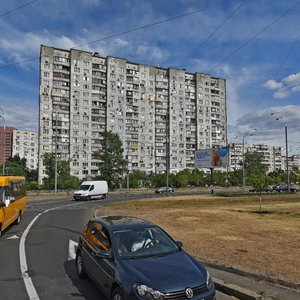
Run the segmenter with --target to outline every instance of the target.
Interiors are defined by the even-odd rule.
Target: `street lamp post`
[[[54,192],[55,198],[57,195],[57,109],[55,112],[55,124],[56,128],[55,135],[55,172],[54,176],[55,181]]]
[[[244,159],[244,145],[245,137],[252,131],[256,131],[257,129],[255,128],[253,129],[251,129],[245,132],[242,139],[242,174],[243,184],[243,188],[245,188],[246,182],[245,174]]]
[[[285,119],[285,138],[286,156],[286,175],[287,189],[289,193],[290,191],[290,186],[289,169],[288,151],[288,132],[287,123]],[[270,114],[272,116],[278,113],[279,117],[276,118],[276,121],[284,117],[279,113],[275,112]]]
[[[290,192],[290,187],[289,170],[288,151],[288,147],[287,130],[287,122],[285,125],[285,136],[286,152],[286,170],[287,186],[288,192]]]

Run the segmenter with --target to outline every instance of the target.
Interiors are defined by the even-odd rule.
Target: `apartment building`
[[[289,164],[290,168],[295,167],[299,168],[300,166],[300,155],[298,154],[293,155],[289,156]],[[287,156],[283,157],[283,162],[286,162],[286,157]]]
[[[40,65],[39,134],[39,180],[46,176],[42,161],[43,154],[47,152],[56,153],[58,159],[70,159],[71,174],[81,179],[97,175],[99,162],[93,158],[93,153],[100,150],[101,135],[106,129],[118,134],[122,140],[124,152],[130,170],[135,169],[158,173],[170,172],[175,173],[186,168],[194,168],[194,150],[225,146],[227,142],[226,81],[206,74],[188,72],[182,69],[168,68],[168,69],[131,62],[123,58],[113,57],[103,57],[96,53],[73,49],[69,50],[41,46]]]
[[[244,153],[251,153],[255,152],[262,153],[263,159],[262,163],[266,165],[268,169],[267,168],[268,173],[276,170],[283,169],[281,151],[281,147],[277,147],[269,145],[259,144],[244,144]],[[230,171],[236,170],[242,168],[243,156],[243,143],[230,143]]]
[[[13,130],[16,128],[12,127],[4,126],[0,126],[0,164],[3,165],[3,164],[8,158],[12,157],[12,153],[13,137]]]
[[[33,170],[37,169],[38,165],[38,134],[35,132],[15,129],[14,131],[13,129],[13,145],[12,156],[18,155],[21,158],[25,158],[26,160],[26,164],[28,169]]]

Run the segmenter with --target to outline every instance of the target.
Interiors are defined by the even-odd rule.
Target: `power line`
[[[300,4],[300,1],[298,2],[292,6],[286,11],[273,21],[267,25],[258,32],[252,37],[243,43],[236,49],[222,60],[222,61],[217,64],[211,69],[207,72],[210,73],[216,68],[222,64],[233,56],[240,50],[243,48],[249,43],[255,39],[261,34],[286,15],[293,9],[298,5]]]
[[[81,44],[75,46],[70,49],[73,49],[78,48],[84,46],[94,43],[106,40],[115,37],[127,34],[133,32],[137,31],[151,27],[181,18],[195,14],[196,14],[205,10],[206,9],[202,9],[198,10],[183,14],[173,17],[163,20],[148,24],[135,28],[125,31],[121,32],[105,37],[97,39],[96,40]],[[0,66],[0,69],[13,66],[27,62],[39,59],[39,57],[33,57],[35,58],[31,58],[17,62]]]
[[[182,68],[186,63],[201,47],[206,44],[206,42],[210,39],[226,24],[239,10],[244,4],[245,3],[242,3],[218,26],[201,44],[195,49],[194,50],[186,59],[179,67],[180,68]]]
[[[115,37],[126,34],[144,29],[155,26],[161,24],[171,21],[198,13],[203,11],[206,9],[201,9],[195,11],[183,14],[173,17],[160,21],[149,24],[136,28],[125,31],[115,34],[89,42],[78,45],[72,48],[75,48],[85,46],[94,43],[98,42]]]
[[[1,66],[0,65],[0,69],[13,66],[24,63],[35,60],[39,59],[39,57],[33,57],[35,58],[31,58],[24,60],[9,64],[8,64]]]
[[[16,8],[1,14],[0,13],[0,17],[6,16],[7,15],[13,12],[29,5],[33,3],[38,1],[39,0],[34,0],[32,1],[27,3],[21,6],[17,7]]]

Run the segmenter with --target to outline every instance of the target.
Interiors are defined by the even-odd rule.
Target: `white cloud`
[[[264,88],[265,87],[272,90],[278,89],[282,87],[283,85],[283,84],[272,79],[273,80],[269,80],[264,84]]]
[[[283,79],[283,83],[284,82],[290,85],[299,85],[300,83],[300,71],[299,73],[293,74],[290,75]]]
[[[300,72],[294,74],[292,74],[282,79],[281,82],[272,79],[267,81],[263,86],[268,89],[272,90],[276,90],[273,95],[275,99],[285,99],[289,97],[292,93],[296,93],[300,92]]]
[[[273,94],[273,95],[275,99],[283,99],[287,98],[290,94],[289,90],[287,89],[281,89],[277,91]]]

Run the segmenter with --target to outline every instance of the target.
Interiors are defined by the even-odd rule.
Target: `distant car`
[[[276,186],[276,191],[281,192],[288,192],[288,185],[286,184],[280,184]],[[300,190],[298,186],[291,184],[289,186],[289,191],[292,192],[298,192]]]
[[[283,192],[288,191],[288,186],[285,184],[278,184],[277,186],[276,184],[275,190],[278,192]]]
[[[76,257],[76,266],[79,277],[83,278],[87,275],[93,280],[110,300],[175,299],[215,300],[215,286],[207,270],[194,258],[181,248],[182,243],[174,240],[161,228],[153,223],[140,218],[125,216],[105,216],[107,217],[96,218],[89,221],[80,236]]]
[[[295,185],[290,185],[290,191],[293,192],[299,192],[300,190],[299,186]]]
[[[170,187],[167,188],[166,186],[162,187],[161,187],[155,190],[155,192],[160,194],[162,193],[166,193],[168,191],[170,193],[174,192],[174,188]]]
[[[249,189],[249,193],[250,192],[254,193],[259,191],[254,187],[253,187]]]
[[[270,185],[267,185],[264,189],[263,191],[266,192],[273,192],[274,190],[274,186]]]

